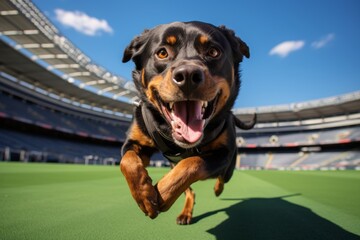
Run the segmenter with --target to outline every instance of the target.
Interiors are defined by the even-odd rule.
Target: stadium
[[[236,166],[238,170],[221,199],[215,199],[211,190],[214,182],[196,183],[199,207],[196,212],[194,223],[186,231],[176,226],[175,217],[182,203],[177,204],[167,213],[152,222],[144,217],[134,204],[118,168],[103,165],[118,165],[120,160],[120,150],[131,122],[133,109],[139,100],[133,83],[108,71],[103,67],[95,63],[62,34],[31,1],[8,0],[0,2],[0,151],[1,207],[2,217],[0,230],[2,239],[40,239],[44,238],[109,239],[113,238],[136,239],[147,237],[158,225],[167,229],[159,232],[159,239],[165,238],[171,230],[175,239],[189,237],[199,239],[236,239],[233,234],[241,234],[246,239],[292,239],[359,239],[360,229],[360,180],[359,176],[360,164],[360,91],[322,99],[273,106],[233,109],[234,115],[246,122],[256,113],[258,121],[253,130],[237,132],[237,144],[239,151]],[[151,161],[151,166],[169,166],[160,154],[156,154]],[[154,181],[166,173],[167,168],[150,168]],[[123,216],[130,216],[143,227],[139,232]],[[268,215],[278,215],[273,221]],[[278,171],[256,171],[252,170],[282,170]],[[79,195],[76,188],[82,189]],[[279,225],[284,225],[280,231]]]

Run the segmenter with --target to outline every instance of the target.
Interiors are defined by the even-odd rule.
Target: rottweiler
[[[123,62],[133,61],[135,65],[133,72],[133,79],[140,97],[140,102],[134,111],[134,117],[125,142],[122,148],[122,158],[120,164],[121,171],[125,177],[133,197],[142,211],[148,216],[153,219],[161,212],[167,211],[181,194],[185,192],[185,207],[177,218],[177,224],[190,224],[196,196],[190,186],[196,181],[211,178],[217,178],[214,189],[216,197],[220,195],[224,188],[224,184],[230,180],[234,169],[237,155],[236,136],[236,126],[243,129],[249,129],[253,127],[256,121],[256,114],[252,121],[245,123],[235,117],[231,111],[238,94],[240,87],[239,65],[244,57],[250,58],[249,48],[233,31],[223,26],[217,27],[207,23],[194,21],[192,22],[177,22],[161,25],[149,30],[145,30],[142,34],[134,38],[124,51]],[[154,185],[146,169],[149,164],[151,156],[159,150],[171,163],[172,169]]]

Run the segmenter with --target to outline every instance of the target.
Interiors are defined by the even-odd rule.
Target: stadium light
[[[31,30],[25,30],[22,32],[26,35],[35,35],[39,34],[39,30],[33,29],[29,29]]]
[[[119,89],[119,86],[113,86],[109,87],[102,89],[99,91],[98,92],[99,95],[101,95],[106,92],[109,92],[113,90]]]
[[[3,10],[5,11],[0,11],[0,15],[5,16],[17,15],[20,13],[16,10]]]
[[[124,90],[126,91],[123,91],[119,93],[113,95],[113,99],[118,99],[120,97],[130,93],[130,91],[128,90]]]
[[[80,68],[80,65],[78,64],[54,64],[56,65],[51,65],[52,68],[59,69],[73,69]]]
[[[88,76],[91,76],[91,73],[87,71],[85,72],[77,72],[69,73],[68,75],[72,77]]]
[[[104,80],[94,80],[96,81],[91,81],[83,83],[82,83],[78,86],[81,88],[83,88],[87,86],[97,85],[104,84],[107,82]]]

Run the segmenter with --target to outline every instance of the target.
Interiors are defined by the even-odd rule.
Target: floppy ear
[[[228,40],[232,48],[234,56],[234,60],[238,63],[242,61],[243,57],[244,56],[248,58],[250,57],[250,53],[249,48],[246,43],[242,41],[239,37],[236,36],[233,30],[229,29],[222,25],[223,26],[219,26],[220,31],[223,33]]]
[[[127,47],[124,52],[122,62],[126,63],[127,62],[131,59],[134,61],[137,66],[139,65],[140,59],[139,57],[144,50],[146,43],[149,37],[149,30],[144,30],[144,31],[140,36],[136,36]]]

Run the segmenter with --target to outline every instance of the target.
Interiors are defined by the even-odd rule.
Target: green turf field
[[[213,193],[214,179],[194,184],[193,187],[196,192],[196,201],[193,224],[188,226],[178,226],[175,222],[176,217],[182,208],[184,197],[180,198],[168,212],[160,214],[155,220],[148,219],[138,208],[132,198],[118,167],[46,164],[0,163],[0,239],[153,239],[197,239],[310,239],[360,239],[360,171],[321,172],[240,171],[235,172],[231,181],[226,185],[222,196],[216,198]],[[154,182],[166,173],[169,169],[149,169]]]

